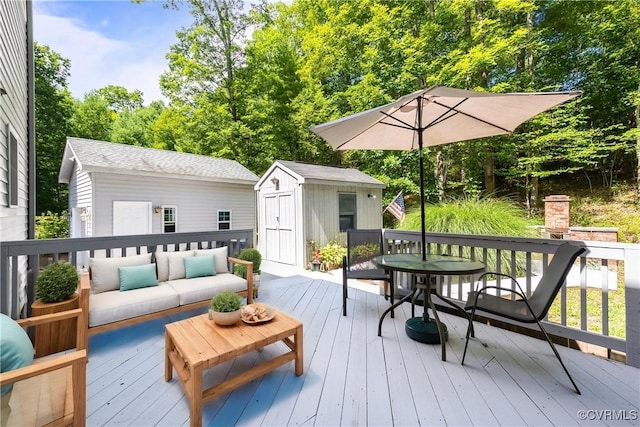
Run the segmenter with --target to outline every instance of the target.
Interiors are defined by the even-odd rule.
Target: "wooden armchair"
[[[59,353],[34,360],[32,364],[18,369],[0,373],[0,386],[14,384],[8,404],[0,412],[2,426],[86,426],[86,365],[87,361],[86,338],[87,331],[83,310],[79,308],[63,312],[38,316],[15,321],[22,327],[28,327],[40,325],[55,321],[77,318],[76,350]]]

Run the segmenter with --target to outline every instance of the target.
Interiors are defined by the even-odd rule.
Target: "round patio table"
[[[431,293],[435,293],[439,298],[459,311],[468,319],[467,313],[461,307],[439,294],[431,282],[431,276],[440,276],[451,275],[455,276],[479,274],[485,271],[485,264],[470,259],[445,255],[427,254],[424,261],[421,254],[412,254],[405,253],[381,255],[373,258],[372,262],[379,267],[394,272],[401,272],[410,273],[423,278],[421,283],[412,284],[411,292],[387,309],[380,317],[377,336],[381,336],[382,321],[387,314],[401,304],[416,297],[419,291],[425,293],[424,315],[419,318],[414,317],[407,320],[405,329],[411,338],[423,342],[429,342],[430,320],[428,314],[427,307],[431,309],[437,329],[442,350],[442,360],[446,361],[445,332],[446,326],[440,322],[436,309],[431,297]]]

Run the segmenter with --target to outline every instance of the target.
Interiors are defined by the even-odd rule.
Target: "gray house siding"
[[[6,94],[0,96],[0,241],[21,240],[33,237],[33,222],[35,193],[33,173],[33,165],[35,161],[33,150],[33,137],[30,133],[33,104],[31,97],[33,86],[30,82],[32,75],[32,63],[30,15],[31,5],[25,1],[0,1],[0,86]],[[28,262],[27,257],[20,257],[18,264],[18,273],[21,291],[19,295],[9,295],[3,289],[1,299],[19,299],[21,308],[25,300],[24,289],[26,285]],[[12,155],[10,137],[15,138],[15,157]],[[13,274],[3,268],[0,274]],[[5,313],[16,317],[18,313]]]
[[[255,195],[251,186],[182,179],[137,176],[97,173],[92,173],[94,201],[92,211],[95,237],[113,235],[113,201],[129,201],[150,202],[152,206],[177,206],[177,232],[217,230],[217,210],[229,210],[232,214],[232,229],[255,229]],[[161,233],[162,221],[161,214],[152,214],[152,233]]]

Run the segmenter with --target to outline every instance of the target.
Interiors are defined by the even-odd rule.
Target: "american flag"
[[[400,191],[394,200],[389,204],[385,210],[386,211],[388,210],[393,216],[401,222],[405,219],[405,208],[402,191]]]

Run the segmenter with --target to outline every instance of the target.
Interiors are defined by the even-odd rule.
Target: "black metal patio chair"
[[[563,285],[569,272],[575,261],[586,249],[582,247],[568,243],[564,243],[558,247],[540,281],[530,297],[528,298],[515,278],[509,275],[491,272],[483,273],[478,279],[478,285],[485,275],[497,275],[510,278],[516,284],[517,290],[492,286],[485,286],[475,291],[469,292],[465,310],[471,310],[463,355],[461,364],[464,364],[470,335],[473,335],[473,320],[476,310],[482,311],[513,320],[525,323],[536,323],[555,354],[578,394],[582,394],[569,373],[552,341],[540,321],[545,318],[557,294]],[[509,292],[516,295],[519,299],[509,299],[501,296],[499,292]],[[496,296],[486,292],[490,289],[499,289]]]
[[[385,298],[390,297],[393,303],[394,292],[391,274],[387,271],[376,266],[370,259],[383,254],[384,247],[382,233],[382,229],[347,229],[347,256],[343,258],[343,316],[347,316],[348,279],[375,280],[384,281],[384,294]]]

